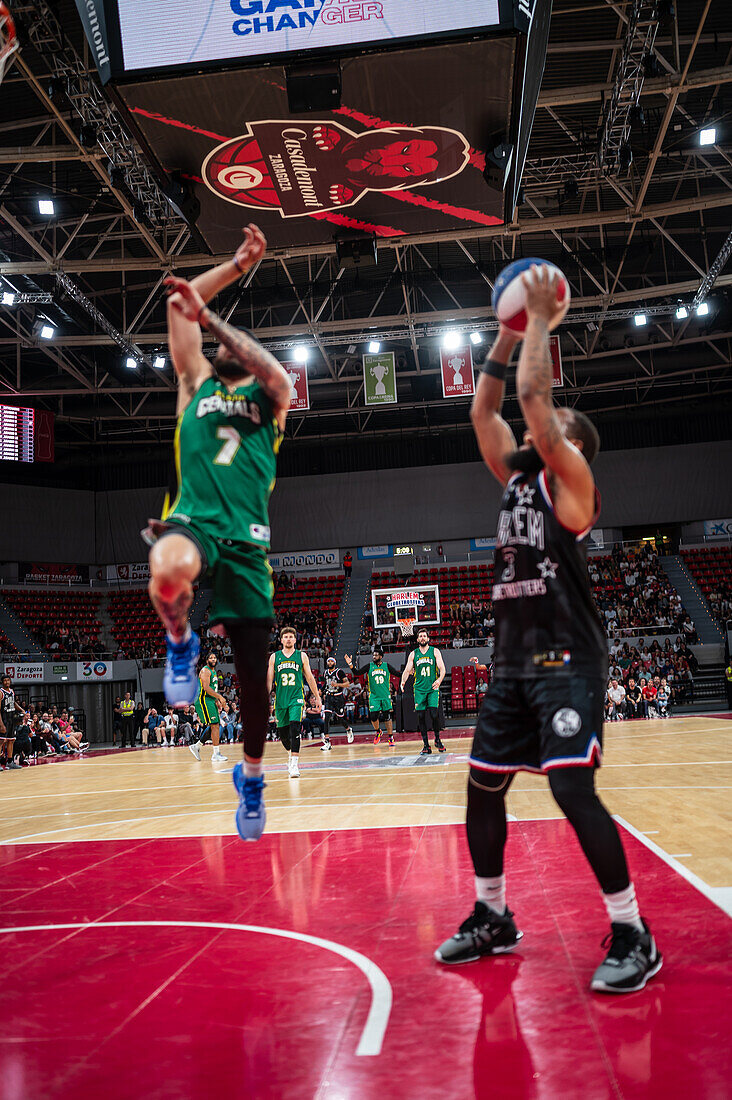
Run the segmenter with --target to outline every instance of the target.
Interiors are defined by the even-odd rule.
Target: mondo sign
[[[296,572],[317,569],[336,568],[340,566],[340,551],[336,549],[328,549],[327,550],[296,552],[298,553],[272,554],[268,555],[271,568],[275,571]]]

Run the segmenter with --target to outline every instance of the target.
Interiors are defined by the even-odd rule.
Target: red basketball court
[[[587,988],[607,926],[601,899],[569,828],[564,821],[511,822],[508,858],[510,901],[525,936],[517,953],[449,970],[433,962],[432,951],[467,914],[472,898],[470,864],[461,826],[267,835],[255,846],[225,836],[1,847],[0,914],[6,976],[1,993],[0,1094],[4,1100],[38,1097],[113,1098],[356,1098],[567,1098],[642,1100],[729,1097],[729,998],[732,925],[724,913],[632,834],[624,836],[640,899],[666,958],[662,971],[644,992],[623,997],[591,995]]]

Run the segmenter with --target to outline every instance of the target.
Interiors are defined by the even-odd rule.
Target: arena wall
[[[280,550],[434,540],[454,540],[493,536],[500,499],[499,487],[482,463],[462,464],[280,479],[272,497],[273,550]],[[164,489],[118,491],[103,493],[6,485],[0,487],[5,522],[0,526],[0,560],[36,560],[85,563],[138,561],[146,554],[139,533],[149,516],[159,515]],[[732,441],[601,453],[594,467],[603,503],[600,527],[681,523],[732,515]]]

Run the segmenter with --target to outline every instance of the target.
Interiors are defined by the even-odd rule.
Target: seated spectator
[[[626,715],[628,719],[636,719],[645,717],[645,708],[641,689],[633,678],[629,678],[626,694]]]
[[[659,715],[662,718],[669,718],[669,712],[668,714],[671,698],[671,693],[666,679],[662,678],[659,685],[656,698]]]
[[[307,738],[313,739],[316,735],[323,739],[325,730],[324,719],[322,713],[322,707],[315,707],[315,702],[313,694],[309,693],[307,699],[305,714],[303,720],[304,733]]]
[[[606,717],[608,721],[612,721],[623,720],[625,715],[625,688],[619,683],[617,679],[613,678],[610,681],[607,691],[607,700]]]
[[[643,698],[646,704],[646,717],[651,718],[656,717],[656,702],[657,690],[652,680],[647,681],[643,677],[640,682]]]

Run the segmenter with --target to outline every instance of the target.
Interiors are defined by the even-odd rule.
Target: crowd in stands
[[[694,624],[682,605],[681,599],[659,563],[657,553],[648,543],[635,553],[616,543],[610,556],[589,558],[588,570],[596,605],[605,624],[608,637],[670,633],[683,634],[690,643],[698,641]]]
[[[30,704],[20,717],[13,729],[0,737],[0,770],[13,770],[28,766],[40,758],[57,756],[81,755],[88,747],[73,708],[43,707],[39,704]]]
[[[691,574],[695,583],[701,590],[708,603],[712,616],[720,622],[725,623],[732,618],[732,545],[712,545],[682,550],[681,554],[685,567]]]

